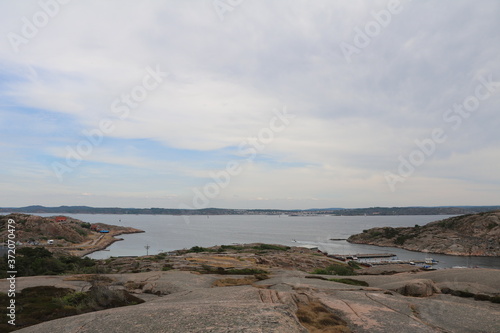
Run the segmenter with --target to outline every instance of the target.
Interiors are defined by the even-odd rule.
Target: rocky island
[[[457,216],[429,223],[423,226],[393,228],[391,227],[373,228],[352,236],[348,238],[348,242],[381,246],[402,248],[407,250],[451,255],[468,256],[500,256],[500,210],[489,212]]]

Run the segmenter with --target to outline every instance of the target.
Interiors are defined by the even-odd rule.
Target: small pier
[[[376,253],[374,254],[351,254],[343,255],[337,254],[329,255],[329,257],[345,261],[346,260],[368,259],[387,258],[396,257],[396,255],[391,253]]]

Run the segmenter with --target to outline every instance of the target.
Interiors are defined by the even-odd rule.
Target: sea
[[[418,225],[422,226],[430,222],[452,217],[450,215],[356,216],[315,215],[311,216],[267,215],[219,215],[201,216],[144,215],[84,214],[64,214],[89,223],[103,223],[137,228],[146,231],[144,233],[121,235],[122,241],[115,242],[105,250],[92,253],[88,256],[95,259],[124,256],[138,256],[153,254],[198,246],[207,247],[218,245],[226,245],[258,242],[291,246],[310,245],[316,246],[322,251],[342,255],[374,253],[390,253],[395,254],[394,260],[412,261],[422,261],[429,257],[438,262],[432,266],[437,268],[464,267],[500,268],[500,257],[455,256],[414,252],[396,248],[348,243],[345,239],[352,235],[374,227],[406,227]],[[38,214],[44,216],[52,216],[55,214]]]

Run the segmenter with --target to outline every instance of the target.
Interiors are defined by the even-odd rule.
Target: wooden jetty
[[[391,253],[376,253],[372,254],[351,254],[343,255],[337,254],[329,255],[329,258],[330,257],[344,261],[350,259],[352,260],[365,259],[388,258],[392,257],[396,257],[396,255]]]

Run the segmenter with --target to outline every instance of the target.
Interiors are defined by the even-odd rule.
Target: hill
[[[420,226],[401,228],[395,228],[387,227],[364,230],[363,233],[354,235],[347,240],[352,243],[376,245],[381,246],[397,247],[414,251],[466,256],[466,255],[483,256],[500,256],[500,211],[482,213],[465,215],[453,217],[438,221],[429,223],[424,226]]]
[[[17,207],[8,207],[0,208],[0,213],[23,213],[38,214],[42,213],[57,214],[120,214],[153,215],[277,215],[286,214],[296,216],[323,215],[348,216],[371,215],[376,216],[393,215],[455,215],[470,214],[495,210],[500,209],[500,206],[452,206],[430,207],[384,207],[352,208],[348,209],[340,208],[311,209],[305,210],[253,209],[237,209],[215,208],[191,209],[153,208],[131,208],[109,207],[71,206],[48,207],[36,205],[35,206]]]

